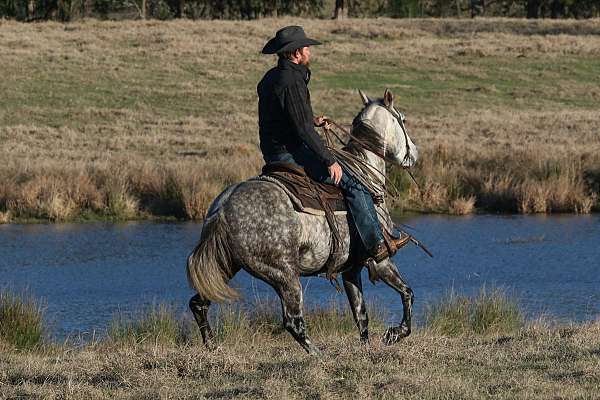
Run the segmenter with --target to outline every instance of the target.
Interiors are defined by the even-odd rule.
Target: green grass
[[[213,96],[218,95],[221,102],[236,100],[231,94],[232,89],[245,96],[254,96],[254,88],[264,68],[264,60],[257,59],[256,54],[249,52],[242,56],[254,61],[245,65],[243,73],[236,69],[234,64],[215,65],[215,70],[222,68],[232,72],[226,80],[211,78],[211,70],[207,71],[205,65],[184,60],[176,67],[162,65],[158,62],[148,62],[147,56],[137,57],[116,56],[116,61],[91,65],[75,63],[68,60],[52,61],[42,58],[26,61],[9,74],[12,78],[0,84],[4,94],[0,102],[4,112],[0,113],[0,124],[13,125],[26,118],[31,122],[53,126],[80,126],[86,123],[106,123],[101,114],[92,118],[83,111],[87,108],[110,109],[126,109],[134,111],[152,111],[161,117],[178,118],[189,115],[203,115],[206,111],[225,112],[214,105]],[[596,80],[600,62],[597,57],[571,56],[551,60],[530,58],[484,57],[461,56],[440,64],[430,63],[416,66],[411,60],[392,64],[388,59],[366,58],[349,55],[338,58],[339,65],[347,65],[343,74],[328,65],[315,65],[314,97],[319,98],[319,91],[341,89],[354,90],[359,82],[362,89],[378,95],[386,88],[396,89],[401,99],[403,108],[420,112],[438,112],[456,108],[483,106],[518,106],[518,98],[527,99],[526,107],[532,109],[557,108],[561,107],[590,108],[597,106],[597,99],[586,94],[585,89]],[[551,92],[553,96],[530,96],[536,92]],[[202,93],[191,90],[195,85],[204,88]]]
[[[0,289],[0,340],[17,349],[24,350],[33,349],[39,346],[43,343],[44,335],[43,310],[38,300],[25,293],[20,294],[16,294],[6,289]]]
[[[460,295],[452,290],[437,302],[427,306],[425,318],[427,328],[439,333],[453,336],[470,335],[468,334],[485,335],[511,334],[524,327],[524,318],[515,299],[507,296],[503,290],[498,288],[487,289],[483,287],[477,297],[468,297]]]
[[[119,343],[125,343],[129,342],[138,344],[146,342],[153,343],[163,343],[174,344],[181,341],[183,337],[183,332],[181,323],[178,319],[172,307],[164,304],[156,304],[140,312],[139,316],[132,318],[127,318],[122,315],[118,315],[114,317],[108,331],[108,337],[112,342]]]
[[[364,62],[353,60],[352,68],[342,74],[332,71],[323,73],[317,86],[319,90],[338,89],[354,90],[359,82],[362,89],[370,93],[382,93],[387,88],[393,89],[401,100],[402,107],[413,112],[437,113],[457,109],[480,107],[520,107],[519,98],[526,100],[525,108],[533,109],[593,108],[597,106],[597,100],[586,92],[590,84],[597,79],[597,72],[600,68],[600,62],[597,57],[572,57],[549,61],[532,59],[510,59],[490,56],[484,58],[462,57],[449,64],[416,66],[403,64],[391,65],[385,60],[368,60]],[[547,93],[551,96],[535,96],[536,93]]]

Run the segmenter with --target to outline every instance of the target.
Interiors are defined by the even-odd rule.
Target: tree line
[[[284,15],[324,18],[364,17],[385,16],[401,18],[410,17],[456,17],[497,16],[539,18],[588,18],[600,16],[600,0],[43,0],[42,0],[0,0],[0,18],[15,19],[21,21],[52,20],[67,21],[90,17],[105,19],[168,19],[179,18],[202,19],[252,19]]]

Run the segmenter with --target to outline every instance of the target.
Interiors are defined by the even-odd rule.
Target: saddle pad
[[[276,178],[271,176],[265,175],[261,175],[254,177],[250,178],[249,181],[261,181],[268,182],[272,183],[276,185],[286,192],[292,203],[296,211],[313,215],[320,216],[326,216],[325,211],[319,206],[316,200],[316,208],[314,204],[307,205],[302,202],[300,198],[293,193],[286,185]],[[342,201],[343,209],[338,210],[338,207],[333,208],[335,215],[346,215],[347,211],[343,202]]]

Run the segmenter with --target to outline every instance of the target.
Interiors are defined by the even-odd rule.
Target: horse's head
[[[411,167],[416,163],[418,156],[418,149],[412,141],[408,134],[404,125],[404,115],[396,110],[394,106],[394,97],[391,91],[386,89],[383,99],[372,100],[364,93],[360,89],[359,91],[364,107],[363,109],[355,119],[353,123],[353,134],[355,131],[357,136],[379,136],[377,137],[371,137],[371,142],[377,143],[376,146],[383,151],[386,160],[403,167]]]

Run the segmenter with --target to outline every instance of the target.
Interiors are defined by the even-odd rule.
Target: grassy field
[[[130,219],[156,216],[201,219],[211,199],[226,185],[257,174],[262,163],[258,148],[256,83],[276,59],[258,54],[263,45],[281,25],[299,24],[325,44],[313,50],[311,91],[314,111],[348,124],[360,108],[357,87],[378,98],[389,87],[397,96],[397,106],[406,113],[410,135],[421,149],[421,159],[415,170],[422,194],[399,169],[390,174],[403,193],[393,205],[400,210],[462,214],[477,211],[535,213],[564,212],[586,213],[597,209],[600,186],[600,79],[600,21],[532,21],[501,19],[453,20],[304,20],[287,18],[252,21],[143,21],[22,24],[0,20],[0,93],[0,222],[31,219],[62,221],[103,218]]]
[[[434,305],[429,311],[428,324],[414,331],[410,337],[393,346],[385,346],[378,340],[384,329],[381,317],[371,314],[371,344],[360,345],[349,313],[336,308],[313,310],[307,316],[308,328],[314,340],[325,351],[321,358],[309,357],[279,325],[278,306],[252,316],[229,308],[222,309],[215,325],[218,345],[216,350],[208,351],[200,344],[197,329],[189,319],[177,319],[167,306],[156,307],[137,320],[126,322],[116,320],[105,339],[88,343],[67,342],[62,344],[41,343],[18,350],[9,337],[0,336],[0,399],[32,398],[47,399],[327,399],[351,398],[388,399],[596,399],[600,382],[600,321],[577,325],[554,325],[538,321],[524,323],[515,305],[495,293],[475,299],[450,297],[445,305]]]

